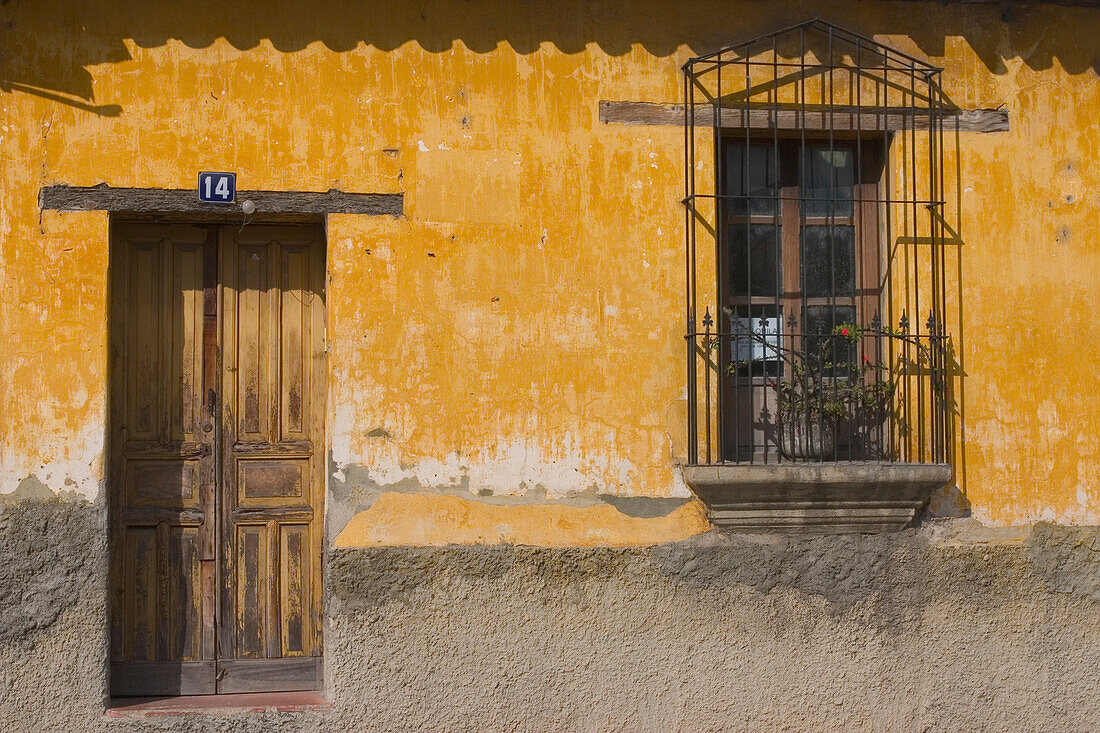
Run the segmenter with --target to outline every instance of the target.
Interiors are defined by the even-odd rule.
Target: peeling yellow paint
[[[91,500],[97,497],[103,476],[106,415],[106,288],[107,252],[100,237],[106,234],[107,216],[101,212],[60,215],[50,211],[35,221],[34,248],[15,246],[28,240],[5,239],[0,272],[0,493],[13,493],[24,478],[32,475],[55,492]],[[10,210],[0,223],[10,221]]]
[[[414,199],[417,208],[407,212],[409,216],[428,222],[451,222],[458,221],[500,224],[516,224],[521,212],[522,160],[518,154],[503,151],[483,150],[453,150],[444,146],[434,150],[428,149],[422,141],[417,141],[418,149],[417,160],[420,172]]]
[[[339,548],[372,546],[472,544],[505,544],[539,546],[625,546],[650,545],[681,540],[708,530],[710,526],[701,502],[690,501],[667,515],[653,518],[631,517],[606,504],[578,507],[559,504],[495,505],[454,496],[386,492],[367,510],[354,515],[333,543]]]
[[[1091,8],[1013,6],[1006,22],[997,4],[703,1],[687,7],[660,0],[617,3],[432,0],[420,13],[399,4],[373,4],[368,12],[334,0],[277,6],[252,0],[226,4],[213,13],[167,13],[161,4],[90,1],[61,12],[45,3],[8,3],[0,13],[0,381],[0,494],[33,473],[52,489],[93,496],[101,478],[107,404],[107,216],[38,211],[38,189],[51,184],[192,188],[198,170],[235,170],[242,189],[405,193],[405,217],[330,216],[328,222],[329,446],[335,467],[364,466],[380,485],[411,478],[429,487],[465,480],[499,494],[522,495],[541,485],[551,499],[591,490],[625,496],[686,495],[676,464],[684,457],[682,130],[599,123],[599,100],[679,101],[686,58],[821,14],[943,67],[944,92],[957,106],[1009,109],[1011,132],[961,135],[950,141],[947,220],[958,236],[948,257],[958,349],[955,476],[974,515],[995,525],[1036,520],[1100,523],[1098,456],[1100,373],[1095,364],[1100,274],[1100,95],[1095,54],[1100,12]]]

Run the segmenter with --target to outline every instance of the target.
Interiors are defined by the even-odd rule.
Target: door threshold
[[[331,706],[318,691],[294,691],[290,692],[275,692],[155,697],[129,697],[111,698],[106,713],[107,717],[127,718],[185,714],[303,712],[327,709]]]

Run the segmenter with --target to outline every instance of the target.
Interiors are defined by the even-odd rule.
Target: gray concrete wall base
[[[628,731],[707,730],[1100,731],[1100,529],[1039,525],[1026,530],[989,530],[971,521],[955,521],[882,536],[788,536],[707,534],[681,543],[642,548],[447,547],[331,550],[326,567],[326,675],[331,709],[298,713],[192,715],[112,720],[104,715],[106,680],[106,572],[103,512],[96,504],[34,503],[0,507],[0,595],[6,628],[0,638],[0,711],[12,731],[180,730],[229,731],[589,730]]]

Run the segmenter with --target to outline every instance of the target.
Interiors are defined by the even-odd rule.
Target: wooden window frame
[[[801,335],[806,327],[808,307],[854,307],[856,324],[866,325],[882,313],[886,267],[884,207],[888,206],[886,156],[890,141],[888,136],[861,137],[822,133],[761,131],[747,135],[742,131],[727,131],[718,137],[717,154],[725,161],[729,145],[762,146],[777,153],[776,182],[778,186],[778,208],[769,214],[732,214],[729,195],[729,170],[720,165],[716,272],[718,281],[719,331],[732,332],[738,317],[732,312],[737,308],[747,308],[753,328],[762,316],[751,315],[756,308],[776,307],[782,345],[795,349],[801,347]],[[719,443],[724,460],[742,460],[767,449],[767,438],[755,424],[754,406],[765,404],[763,393],[769,382],[776,380],[778,370],[768,366],[768,360],[758,360],[759,369],[750,368],[748,375],[734,375],[729,368],[733,358],[728,349],[721,349],[718,363],[720,375],[718,387]],[[803,226],[853,226],[854,286],[852,296],[805,296],[801,257]],[[805,150],[823,145],[854,150],[856,179],[852,191],[852,211],[850,216],[805,216],[803,210],[810,197],[802,193],[801,178]],[[753,295],[751,265],[746,262],[746,295],[731,294],[733,258],[729,233],[731,225],[770,225],[778,227],[778,288],[776,294]],[[727,409],[733,399],[743,402],[750,386],[749,410]],[[792,333],[786,323],[793,312],[797,323]],[[747,418],[748,425],[734,424]],[[752,165],[746,155],[744,165]],[[746,248],[752,247],[747,237]]]

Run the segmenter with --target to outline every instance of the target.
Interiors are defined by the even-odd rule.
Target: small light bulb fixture
[[[249,215],[253,214],[256,210],[256,205],[251,199],[247,199],[242,202],[242,210],[244,214]]]

